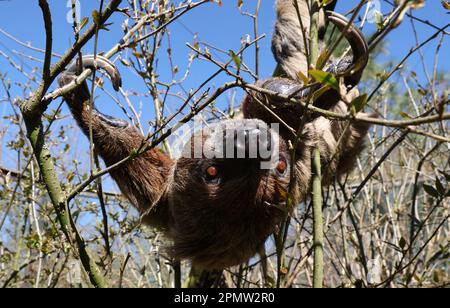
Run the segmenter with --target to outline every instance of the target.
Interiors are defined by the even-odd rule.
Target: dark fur
[[[289,183],[289,172],[281,176],[272,170],[261,170],[259,160],[245,159],[214,159],[214,163],[224,172],[222,184],[206,184],[202,178],[202,164],[208,165],[212,161],[207,159],[198,159],[180,158],[175,168],[172,188],[169,195],[169,201],[174,221],[169,233],[174,240],[173,254],[181,258],[191,258],[193,262],[205,267],[221,268],[241,263],[253,256],[264,243],[267,237],[274,232],[282,216],[282,211],[270,204],[283,202],[279,190],[287,191]],[[286,144],[281,140],[280,152],[289,160]]]
[[[173,242],[169,249],[170,253],[177,258],[190,258],[195,265],[207,268],[222,268],[243,263],[253,256],[264,244],[268,236],[276,232],[284,211],[272,204],[285,204],[284,200],[291,176],[290,171],[280,175],[276,170],[261,170],[258,166],[259,160],[241,159],[231,159],[181,158],[175,161],[156,148],[112,171],[111,175],[123,193],[139,211],[143,221],[164,231]],[[336,142],[343,133],[344,123],[315,116],[310,118],[304,128],[296,156],[292,197],[295,205],[304,200],[310,188],[311,172],[311,149],[316,146],[320,148],[322,160],[329,170],[325,176],[327,183],[333,174],[338,175],[351,170],[356,157],[363,147],[363,141],[368,125],[353,124],[344,137],[342,146],[337,150]],[[86,82],[65,97],[73,115],[86,135],[92,125],[95,148],[108,166],[126,157],[144,142],[144,138],[136,129],[125,122],[107,117],[96,110],[88,111],[89,93]],[[277,60],[285,72],[287,77],[257,83],[262,86],[282,90],[280,85],[288,83],[292,87],[299,87],[295,74],[299,70],[306,74],[305,58],[302,39],[299,35],[298,20],[291,0],[279,0],[277,6],[278,18],[273,41],[273,50]],[[260,119],[267,123],[277,122],[253,100],[255,96],[267,102],[281,118],[294,128],[299,127],[301,108],[282,102],[271,100],[258,93],[253,93],[244,100],[243,107],[245,118]],[[223,172],[220,183],[210,183],[204,179],[204,168],[213,162]],[[280,153],[290,166],[290,159],[287,143],[291,138],[285,130],[281,130]],[[63,74],[59,81],[61,86],[66,85],[77,77],[72,67]],[[332,110],[345,113],[348,107],[332,95]],[[211,136],[206,130],[191,138],[200,138],[203,143]],[[309,29],[309,12],[303,9],[301,16]],[[237,125],[243,125],[245,120],[234,120]],[[306,2],[299,1],[300,9],[304,8]],[[339,155],[330,160],[336,150]],[[99,67],[110,64],[100,62]]]

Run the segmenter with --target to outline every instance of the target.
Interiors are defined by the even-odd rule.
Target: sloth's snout
[[[225,129],[222,134],[222,140],[219,142],[223,144],[217,148],[222,149],[221,153],[224,158],[233,159],[245,159],[270,160],[275,143],[273,139],[273,135],[268,127],[243,127],[234,127],[230,129]]]
[[[237,120],[229,120],[208,129],[206,135],[208,136],[204,139],[203,150],[203,157],[214,159],[229,159],[250,160],[259,162],[276,161],[278,157],[281,140],[278,133],[278,125],[270,126],[260,120],[252,119],[242,119]]]

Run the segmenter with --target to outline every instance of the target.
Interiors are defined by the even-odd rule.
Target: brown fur
[[[346,130],[347,121],[331,120],[321,116],[309,115],[305,114],[307,120],[300,137],[296,155],[298,185],[305,187],[309,187],[311,168],[310,163],[310,152],[313,147],[318,147],[320,151],[322,163],[326,167],[323,182],[326,186],[335,175],[338,177],[352,170],[358,156],[364,148],[364,142],[367,132],[370,127],[367,123],[358,123],[352,122]],[[265,103],[268,107],[290,127],[296,131],[298,130],[302,120],[299,114],[303,114],[304,111],[300,104],[294,106],[290,103],[268,98],[268,97],[260,93],[253,92],[246,97],[243,103],[243,113],[245,118],[257,118],[269,123],[275,122],[276,118],[263,107],[259,102]],[[338,113],[345,114],[349,112],[347,104],[340,100],[328,110]],[[280,124],[280,135],[286,140],[290,140],[293,144],[295,141],[295,137],[288,128]],[[301,196],[298,198],[302,201],[308,189],[301,189]],[[267,82],[259,82],[258,85],[264,88]],[[337,147],[339,140],[344,133],[339,147]],[[283,81],[281,78],[274,79]]]
[[[168,222],[167,205],[160,202],[166,189],[168,176],[174,164],[170,158],[158,149],[154,149],[114,170],[110,174],[117,183],[123,194],[136,206],[144,221],[159,227],[166,228]],[[144,137],[132,126],[116,127],[110,125],[96,112],[91,113],[88,108],[88,104],[90,95],[86,83],[84,83],[68,95],[65,98],[75,119],[85,134],[89,137],[89,126],[92,125],[93,141],[95,145],[95,150],[103,159],[108,167],[130,155],[132,151],[139,148],[144,141]],[[59,80],[61,86],[69,83],[77,77],[73,75],[64,73]]]
[[[330,167],[324,177],[328,183],[332,175],[347,172],[352,168],[355,158],[363,147],[363,140],[368,128],[366,125],[352,124],[344,137],[342,146],[337,149],[336,145],[346,123],[329,120],[323,117],[311,116],[307,121],[301,134],[300,144],[295,155],[294,170],[279,174],[275,169],[263,170],[259,168],[260,159],[233,159],[181,158],[175,161],[159,150],[154,149],[112,171],[111,175],[123,193],[139,211],[143,221],[164,231],[172,242],[168,248],[172,256],[179,258],[188,258],[197,266],[220,269],[245,262],[259,251],[270,234],[276,232],[284,212],[276,204],[285,204],[284,199],[289,186],[293,186],[292,198],[296,205],[304,200],[310,188],[311,174],[311,151],[313,147],[319,146],[323,163]],[[92,128],[94,145],[108,167],[126,157],[145,142],[143,136],[134,128],[122,121],[106,117],[96,110],[88,110],[89,93],[86,82],[65,97],[71,111],[84,133],[88,135],[90,124]],[[273,41],[273,49],[276,58],[288,77],[259,82],[258,86],[279,88],[281,92],[300,86],[295,77],[298,70],[306,73],[303,39],[299,36],[298,19],[290,0],[278,0],[277,5],[278,18]],[[274,100],[257,93],[252,93],[243,102],[244,115],[248,120],[231,120],[239,127],[250,121],[278,122],[254,101],[255,96],[266,102],[284,121],[294,128],[299,128],[301,107]],[[280,153],[290,166],[291,160],[287,144],[293,138],[282,128],[279,141]],[[212,164],[220,169],[220,182],[211,182],[205,179],[205,168]],[[328,102],[332,110],[344,113],[348,110],[346,104],[333,97]],[[77,76],[70,68],[59,80],[61,86],[68,84]],[[212,133],[206,129],[192,137],[206,144]],[[304,9],[306,1],[299,1],[301,14],[309,28],[309,13]],[[290,183],[291,172],[294,172],[294,183]],[[98,65],[110,65],[106,60]],[[278,87],[281,84],[288,84],[287,88]],[[337,156],[331,159],[336,150]],[[109,73],[115,70],[109,67]]]
[[[297,79],[297,72],[307,72],[308,68],[305,53],[306,53],[303,34],[296,10],[293,5],[293,0],[278,0],[276,5],[277,19],[272,40],[272,51],[277,62],[288,77],[295,79]],[[297,0],[298,6],[304,29],[309,34],[310,22],[310,10],[307,1]]]
[[[226,179],[218,185],[205,184],[202,180],[198,171],[198,164],[204,163],[208,164],[209,160],[202,159],[179,158],[174,172],[173,185],[169,195],[170,208],[174,221],[169,233],[174,241],[171,253],[181,258],[191,258],[195,264],[210,268],[221,268],[238,264],[252,257],[264,243],[268,236],[274,232],[282,216],[282,211],[270,204],[284,203],[279,191],[288,189],[289,181],[289,172],[282,176],[278,176],[271,170],[260,170],[259,160],[243,159],[215,159],[214,162],[224,171]],[[281,140],[281,155],[289,155],[286,144]]]
[[[324,182],[326,186],[334,176],[338,177],[352,170],[357,157],[364,147],[364,140],[370,125],[362,123],[350,123],[346,131],[347,122],[327,119],[318,115],[305,113],[302,106],[269,97],[253,90],[244,100],[242,107],[244,118],[255,118],[260,119],[268,123],[277,122],[277,117],[281,118],[289,127],[297,131],[303,120],[299,115],[303,114],[308,118],[301,134],[300,143],[297,150],[296,171],[298,199],[303,200],[308,190],[311,172],[310,159],[310,152],[312,147],[319,147],[322,162],[325,167]],[[257,86],[289,96],[290,95],[297,99],[305,99],[308,90],[301,91],[303,83],[298,76],[298,71],[307,76],[308,67],[305,52],[305,43],[309,41],[308,37],[304,38],[300,22],[292,0],[277,0],[277,20],[272,41],[272,49],[275,57],[282,69],[282,77],[277,77],[257,82]],[[354,86],[359,82],[363,70],[367,62],[367,47],[361,34],[356,27],[352,27],[346,33],[346,37],[352,47],[354,57],[347,57],[337,63],[330,63],[324,68],[334,74],[344,71],[356,63],[363,64],[355,66],[355,71],[345,77],[344,82],[349,88]],[[348,114],[349,110],[347,104],[341,100],[337,91],[330,89],[314,101],[315,106],[343,114]],[[310,26],[310,9],[307,0],[296,0],[298,7],[303,27],[307,34]],[[282,137],[294,143],[294,137],[288,128],[281,124],[280,133]],[[333,21],[343,19],[336,14],[332,14]],[[345,27],[345,23],[340,22],[337,27],[341,29]],[[272,113],[266,111],[267,106],[271,109]],[[338,139],[342,139],[338,148]]]

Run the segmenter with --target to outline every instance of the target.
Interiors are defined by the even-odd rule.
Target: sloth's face
[[[199,265],[220,268],[241,263],[254,255],[265,240],[275,229],[283,213],[290,177],[290,159],[285,142],[278,135],[276,131],[267,127],[263,122],[256,120],[235,120],[222,123],[218,129],[204,130],[192,138],[188,147],[190,154],[178,160],[174,174],[174,179],[169,198],[170,207],[174,221],[171,233],[174,239],[173,253],[180,257],[194,257],[193,261]],[[203,151],[199,157],[195,156],[195,140],[200,141]]]

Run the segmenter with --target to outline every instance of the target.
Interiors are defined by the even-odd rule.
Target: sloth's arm
[[[281,69],[281,75],[296,80],[298,71],[304,73],[308,71],[306,52],[305,42],[308,42],[309,38],[304,36],[304,33],[308,34],[310,26],[310,9],[307,0],[296,0],[298,5],[298,13],[293,4],[293,0],[277,0],[276,5],[276,10],[277,18],[272,39],[272,51],[277,63]],[[300,24],[299,15],[300,14],[301,22]]]
[[[306,125],[305,130],[305,134],[310,136],[309,142],[318,146],[321,157],[323,169],[323,182],[326,186],[332,180],[334,176],[339,177],[349,172],[353,169],[357,158],[364,148],[365,139],[370,126],[368,123],[350,121],[342,121],[335,119],[331,120],[321,116]],[[348,114],[348,106],[342,100],[329,109],[335,113]],[[352,92],[356,95],[359,91]]]
[[[277,0],[277,20],[272,40],[272,50],[275,58],[278,64],[282,69],[282,76],[294,81],[301,85],[302,81],[299,77],[300,72],[307,77],[309,68],[307,58],[309,48],[304,45],[309,43],[310,11],[308,1],[304,0]],[[353,24],[347,27],[349,22],[344,16],[332,11],[325,10],[322,17],[327,23],[330,22],[337,30],[343,34],[351,48],[352,56],[346,56],[338,61],[332,60],[327,62],[323,70],[327,71],[335,76],[344,78],[344,84],[348,87],[353,87],[359,83],[362,74],[368,62],[368,47],[366,41],[362,32]],[[337,102],[338,96],[336,92],[331,89],[314,102],[323,108],[328,108]],[[319,87],[312,87],[304,92],[315,91]],[[294,3],[297,3],[298,13]],[[320,47],[324,48],[321,41]]]
[[[256,91],[250,91],[242,105],[244,118],[259,118],[267,123],[278,123],[278,118],[282,119],[284,123],[279,123],[280,135],[294,143],[295,137],[290,130],[285,128],[284,124],[289,125],[294,131],[298,130],[302,122],[302,114],[307,117],[303,130],[300,134],[296,157],[300,179],[303,187],[309,183],[311,170],[310,161],[310,150],[317,145],[320,151],[322,163],[326,168],[324,173],[325,185],[335,175],[340,176],[352,170],[359,153],[364,149],[364,143],[370,124],[352,121],[342,121],[335,119],[330,119],[314,114],[308,115],[300,104],[295,104],[264,95]],[[297,82],[283,78],[276,78],[258,82],[256,86],[288,96],[302,89]],[[349,113],[349,106],[341,100],[337,101],[328,110],[345,115]],[[347,96],[347,100],[351,100],[359,95],[358,89],[353,89]],[[271,113],[267,112],[267,107],[271,108],[276,117]],[[301,90],[298,97],[293,96],[301,100],[302,95]],[[307,189],[301,192],[306,193]]]
[[[310,6],[307,0],[282,0],[277,0],[276,7],[277,20],[275,24],[272,40],[272,52],[278,64],[277,71],[277,76],[282,76],[299,81],[298,72],[304,73],[308,71],[308,65],[306,55],[309,48],[309,31],[311,24],[310,13]],[[323,40],[329,21],[323,14],[325,10],[333,11],[337,1],[333,1],[327,5],[319,13],[319,39]],[[298,12],[294,4],[296,1]]]
[[[319,146],[323,164],[327,166],[328,175],[324,176],[327,180],[333,175],[340,175],[351,170],[358,155],[363,148],[364,141],[369,125],[353,122],[345,130],[346,122],[327,119],[313,114],[307,119],[306,124],[300,138],[301,144],[298,149],[297,160],[300,181],[302,186],[306,186],[309,182],[310,168],[310,157],[308,152],[314,144]],[[263,81],[259,81],[257,85],[263,88],[302,100],[310,95],[320,87],[316,86],[305,89],[297,74],[300,70],[306,76],[308,71],[305,50],[305,41],[299,19],[292,0],[277,0],[277,19],[272,44],[273,53],[279,65],[283,70],[287,78],[273,78]],[[265,103],[273,112],[293,129],[297,130],[302,122],[301,116],[305,112],[300,105],[265,96],[252,90],[244,101],[242,107],[245,118],[258,118],[269,123],[278,122],[277,118],[267,111],[260,103]],[[357,85],[368,60],[368,51],[367,44],[362,33],[355,25],[351,25],[344,35],[352,50],[353,56],[347,57],[336,63],[329,63],[324,69],[336,76],[344,77],[344,84],[350,88]],[[319,107],[344,114],[348,114],[348,106],[342,101],[338,92],[330,88],[313,103]],[[306,0],[297,0],[301,20],[307,35],[310,27],[310,11]],[[327,11],[325,15],[328,21],[334,25],[341,32],[347,28],[348,21],[342,16],[334,12]],[[280,133],[287,139],[293,140],[293,135],[280,124]],[[339,139],[341,146],[336,147]]]
[[[120,167],[113,169],[110,173],[122,192],[139,211],[144,222],[163,228],[166,227],[168,218],[167,207],[165,203],[165,191],[169,174],[173,163],[164,153],[157,149],[153,149],[140,156],[127,162]],[[127,122],[104,115],[96,109],[89,110],[90,93],[85,81],[81,85],[64,97],[67,102],[71,112],[85,135],[89,137],[90,126],[92,129],[92,135],[96,153],[100,155],[108,167],[129,156],[132,152],[140,147],[145,141],[144,137],[131,125]],[[120,86],[120,77],[117,70],[109,61],[98,59],[97,66],[106,70],[110,76],[116,89]],[[76,67],[74,63],[59,77],[59,84],[62,87],[77,78],[75,73]],[[84,67],[89,67],[89,58],[84,58],[83,63]]]

